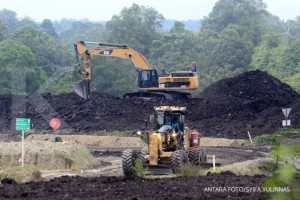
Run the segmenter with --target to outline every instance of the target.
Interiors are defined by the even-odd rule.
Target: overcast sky
[[[119,15],[120,11],[125,7],[129,7],[134,3],[141,5],[152,7],[160,13],[167,19],[185,20],[192,19],[201,19],[209,14],[217,0],[140,0],[58,0],[0,0],[0,10],[5,9],[14,11],[18,14],[18,18],[28,17],[40,23],[44,19],[59,20],[63,18],[72,19],[88,19],[92,21],[109,21],[114,14]],[[278,16],[285,21],[288,19],[295,19],[295,17],[300,15],[300,0],[263,0],[268,5],[267,10],[273,14]]]

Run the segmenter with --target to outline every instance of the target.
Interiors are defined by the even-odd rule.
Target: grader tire
[[[148,147],[143,147],[145,148],[142,148],[138,156],[138,157],[144,164],[146,161],[145,157],[148,153],[149,152]]]
[[[135,160],[137,157],[133,150],[129,149],[124,151],[123,150],[122,157],[122,166],[125,177],[133,178],[135,175],[134,164]]]
[[[198,165],[202,165],[200,164],[205,163],[207,162],[207,158],[206,149],[204,148],[197,148],[195,149],[190,149],[189,156],[188,154],[190,163]]]
[[[207,156],[206,149],[204,148],[202,149],[201,150],[201,163],[207,163]]]
[[[176,150],[178,151],[173,152],[171,160],[171,167],[174,173],[175,171],[175,173],[179,172],[180,167],[184,165],[189,165],[189,159],[185,151],[181,150]]]
[[[201,163],[202,159],[202,154],[200,149],[190,149],[190,151],[188,155],[189,159],[189,161],[191,164],[195,164],[196,165]]]

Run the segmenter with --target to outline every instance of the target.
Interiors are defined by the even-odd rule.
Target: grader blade
[[[148,169],[145,171],[145,175],[168,175],[173,174],[173,173],[172,169],[168,166],[154,166],[145,164],[143,165],[145,169]]]

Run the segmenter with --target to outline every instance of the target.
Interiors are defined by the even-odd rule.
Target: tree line
[[[35,92],[50,92],[55,94],[67,92],[72,92],[74,83],[80,78],[77,73],[78,67],[75,60],[75,55],[73,44],[79,41],[90,41],[126,44],[144,55],[152,66],[157,66],[159,70],[163,69],[168,72],[180,70],[184,70],[193,60],[199,64],[200,90],[218,80],[236,75],[249,70],[259,69],[267,72],[292,86],[295,90],[300,91],[300,47],[300,16],[293,20],[283,21],[278,17],[267,12],[265,3],[260,0],[219,0],[209,15],[201,20],[201,28],[196,32],[187,30],[184,23],[177,20],[169,31],[163,30],[164,16],[153,8],[134,4],[130,7],[124,8],[119,14],[115,15],[107,22],[97,22],[69,20],[65,19],[53,22],[45,18],[42,23],[37,23],[29,18],[19,19],[14,11],[8,10],[0,10],[0,93],[29,94]],[[93,73],[92,89],[101,92],[105,92],[120,96],[125,93],[136,90],[137,75],[132,63],[124,60],[99,57],[92,57]]]

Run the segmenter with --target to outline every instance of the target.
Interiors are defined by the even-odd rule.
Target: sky
[[[125,7],[129,7],[134,3],[148,7],[152,7],[160,13],[167,19],[173,19],[181,21],[186,20],[198,20],[209,14],[212,10],[214,5],[218,0],[141,0],[64,0],[0,0],[0,10],[5,9],[11,10],[17,13],[17,17],[21,19],[25,17],[29,17],[37,22],[42,22],[44,19],[59,20],[63,18],[70,19],[88,19],[91,21],[109,21],[113,15],[119,15],[121,10]],[[289,19],[295,20],[296,16],[300,16],[300,0],[263,0],[267,5],[267,10],[271,13],[278,16],[285,21]]]

